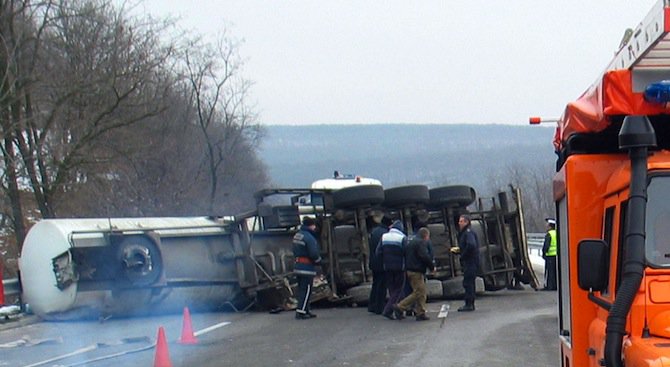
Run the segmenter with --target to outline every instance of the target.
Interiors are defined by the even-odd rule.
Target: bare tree
[[[0,213],[0,224],[11,223],[18,243],[22,243],[26,228],[25,221],[57,216],[164,215],[221,214],[249,206],[252,192],[268,183],[266,169],[255,153],[263,131],[247,101],[250,82],[242,77],[237,44],[224,36],[215,47],[198,42],[182,43],[164,37],[171,34],[182,40],[171,21],[131,18],[123,7],[117,7],[113,0],[72,1],[68,0],[0,1],[0,66],[3,74],[0,89],[0,171],[4,193]]]
[[[542,232],[545,227],[544,219],[553,215],[555,209],[553,199],[552,184],[553,172],[552,167],[544,162],[539,162],[534,166],[525,166],[518,164],[507,165],[506,169],[494,174],[489,175],[488,179],[489,183],[489,189],[494,192],[503,188],[510,184],[521,189],[522,194],[524,198],[524,209],[526,224],[529,231],[537,231]]]
[[[164,24],[132,22],[124,17],[123,10],[115,9],[109,0],[81,3],[62,0],[54,9],[53,22],[45,31],[40,56],[39,89],[35,88],[35,112],[28,131],[34,149],[22,153],[26,165],[35,161],[40,173],[33,184],[37,191],[41,191],[40,202],[43,217],[55,216],[59,197],[66,198],[65,194],[89,179],[90,174],[107,175],[114,174],[103,170],[91,172],[91,167],[103,167],[113,153],[100,147],[112,130],[125,128],[159,113],[165,109],[163,97],[171,86],[172,78],[165,72],[174,49],[162,46],[159,36],[164,28]]]
[[[206,202],[200,169],[200,163],[204,158],[199,130],[190,117],[184,114],[188,109],[186,96],[177,95],[166,97],[171,102],[169,108],[158,116],[146,119],[134,125],[132,129],[120,129],[112,132],[102,145],[102,149],[112,152],[113,159],[108,160],[106,166],[111,174],[101,175],[91,175],[89,184],[79,186],[79,190],[73,195],[76,199],[71,201],[72,206],[68,208],[68,212],[80,215],[136,216],[191,215],[205,212],[200,207]],[[91,202],[83,198],[99,198]]]
[[[45,15],[40,16],[40,12],[47,12],[51,5],[49,1],[39,2],[27,0],[23,1],[6,1],[0,2],[0,68],[1,75],[0,94],[0,133],[2,137],[0,147],[3,157],[3,164],[2,187],[8,198],[10,211],[5,212],[12,223],[12,227],[18,243],[22,243],[26,229],[24,221],[25,213],[24,204],[22,200],[20,179],[24,171],[21,160],[20,153],[25,144],[24,126],[31,113],[30,87],[33,80],[31,74],[34,68],[35,51],[39,42],[39,36],[47,19]]]
[[[9,199],[15,235],[21,244],[25,233],[25,211],[20,191],[31,191],[42,218],[56,216],[58,197],[87,179],[86,165],[105,162],[105,153],[95,148],[110,130],[126,127],[160,112],[163,107],[155,103],[170,85],[164,71],[172,51],[169,47],[162,47],[158,37],[162,28],[159,24],[131,22],[123,16],[123,11],[114,8],[111,1],[72,2],[68,1],[25,1],[0,2],[0,26],[2,37],[0,52],[0,66],[3,73],[0,98],[0,126],[2,134],[3,174],[3,187]]]
[[[242,77],[241,72],[242,62],[238,54],[238,44],[223,33],[215,45],[206,44],[199,40],[191,43],[185,52],[184,63],[184,78],[190,89],[192,105],[195,110],[195,121],[201,132],[204,139],[206,158],[204,163],[209,181],[208,200],[210,213],[214,213],[215,205],[220,202],[218,195],[222,185],[220,178],[225,177],[230,181],[236,181],[241,170],[246,168],[240,164],[240,157],[251,153],[261,135],[262,130],[248,105],[247,96],[251,83]]]

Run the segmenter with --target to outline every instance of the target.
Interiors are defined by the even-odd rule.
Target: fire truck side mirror
[[[578,271],[578,285],[582,290],[593,291],[601,291],[607,288],[609,250],[606,242],[600,239],[587,239],[579,242],[578,247],[578,261],[577,265]]]

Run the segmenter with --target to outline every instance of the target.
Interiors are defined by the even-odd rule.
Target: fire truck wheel
[[[429,200],[429,191],[427,186],[423,185],[406,185],[408,186],[403,186],[386,189],[384,192],[385,197],[384,206],[390,208],[400,208],[422,204],[427,204]]]
[[[354,186],[343,188],[333,192],[333,203],[336,208],[346,209],[359,207],[370,206],[381,204],[384,200],[384,191],[382,186],[376,185],[362,185],[358,186]]]
[[[446,186],[434,188],[429,191],[430,201],[431,206],[436,207],[465,207],[474,202],[476,195],[474,188],[464,185],[455,185],[451,186]]]
[[[135,287],[147,286],[156,282],[160,276],[162,271],[162,259],[160,251],[155,242],[145,236],[136,235],[124,238],[118,245],[116,253],[116,258],[119,262],[119,270],[120,268],[119,280],[122,286]]]

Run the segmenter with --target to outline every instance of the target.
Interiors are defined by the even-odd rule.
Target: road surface
[[[467,367],[506,366],[559,366],[556,292],[535,291],[527,287],[522,291],[505,290],[487,293],[476,300],[477,311],[470,313],[455,312],[462,300],[434,301],[428,304],[430,321],[418,322],[411,318],[395,322],[370,313],[363,307],[315,308],[318,318],[309,320],[295,320],[292,312],[272,314],[266,312],[222,313],[192,313],[191,320],[199,342],[194,345],[183,345],[176,343],[182,331],[182,315],[168,315],[138,318],[67,322],[25,322],[26,326],[17,327],[21,322],[0,323],[0,366],[152,366],[157,353],[153,347],[159,327],[164,328],[169,346],[160,353],[168,356],[173,366],[437,366]],[[436,315],[443,303],[451,304],[451,310],[442,328]]]

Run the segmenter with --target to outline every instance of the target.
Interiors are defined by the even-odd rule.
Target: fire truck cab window
[[[648,193],[646,227],[646,234],[647,238],[646,247],[646,259],[648,264],[653,267],[670,267],[670,203],[666,198],[670,197],[670,176],[656,176],[652,178],[648,187]]]

